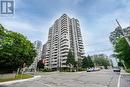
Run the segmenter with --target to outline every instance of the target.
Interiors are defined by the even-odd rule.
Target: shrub
[[[130,73],[130,68],[126,70],[128,71],[126,72]]]
[[[63,67],[59,68],[60,72],[70,72],[70,68],[68,67]]]
[[[78,71],[85,71],[87,69],[82,68],[78,68]]]

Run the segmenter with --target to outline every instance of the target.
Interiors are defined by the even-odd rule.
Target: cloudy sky
[[[64,13],[68,14],[68,16],[72,18],[73,17],[79,19],[80,22],[83,39],[86,54],[96,54],[103,53],[108,54],[108,55],[112,53],[112,46],[110,42],[109,41],[109,33],[114,30],[117,25],[114,19],[118,19],[123,27],[129,26],[130,22],[130,0],[15,0],[15,13],[13,16],[5,17],[0,17],[0,23],[5,27],[10,30],[16,31],[21,33],[27,36],[32,42],[36,40],[41,40],[44,44],[47,40],[49,27],[53,24],[55,20],[61,16]]]

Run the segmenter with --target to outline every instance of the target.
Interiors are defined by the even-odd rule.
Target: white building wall
[[[66,64],[67,56],[70,49],[72,49],[74,52],[75,56],[75,60],[78,61],[79,55],[81,56],[81,50],[84,50],[80,48],[82,46],[83,49],[83,44],[79,43],[79,38],[78,40],[79,36],[78,38],[79,35],[82,43],[81,34],[81,32],[77,31],[78,26],[77,25],[77,19],[71,19],[65,14],[64,14],[58,19],[57,19],[50,29],[49,32],[48,40],[47,44],[48,48],[47,46],[48,51],[46,52],[48,52],[47,59],[49,56],[49,64],[50,68],[56,68],[54,69],[61,67],[67,67]],[[84,54],[83,52],[82,56]],[[79,29],[80,31],[80,28]]]

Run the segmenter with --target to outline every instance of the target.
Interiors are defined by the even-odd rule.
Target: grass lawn
[[[0,82],[10,81],[15,80],[23,79],[32,78],[34,76],[30,75],[24,74],[23,75],[19,74],[18,76],[17,74],[15,78],[2,79],[0,79]]]

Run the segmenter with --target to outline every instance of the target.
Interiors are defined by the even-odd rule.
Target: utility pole
[[[130,42],[127,35],[125,35],[125,31],[124,33],[123,29],[117,19],[116,20],[116,21],[118,25],[121,29],[124,37],[130,47]]]

